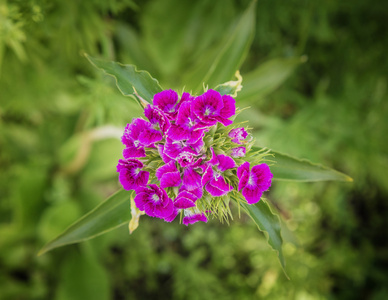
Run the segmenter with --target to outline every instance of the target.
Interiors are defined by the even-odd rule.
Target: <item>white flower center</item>
[[[246,184],[250,185],[254,185],[254,181],[252,180],[254,180],[251,174],[249,177],[248,183]]]
[[[210,111],[209,107],[207,107],[204,113],[205,116],[209,116],[210,115]]]
[[[223,176],[222,175],[222,172],[217,169],[219,168],[213,168],[213,175],[215,180],[218,181],[219,177]]]
[[[189,123],[188,123],[190,128],[194,126],[194,122],[192,121],[190,117],[188,119]]]
[[[160,197],[158,196],[159,195],[153,194],[151,198],[152,198],[152,199],[155,203],[159,201],[160,199]]]

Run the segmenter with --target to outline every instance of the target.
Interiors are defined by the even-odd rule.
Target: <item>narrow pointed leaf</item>
[[[162,90],[157,80],[150,75],[147,71],[138,71],[135,65],[126,65],[116,62],[103,60],[86,55],[87,58],[93,65],[102,70],[109,75],[113,76],[115,78],[117,86],[124,96],[134,96],[135,92],[142,98],[147,101],[151,103],[154,95]]]
[[[263,199],[257,203],[252,205],[247,204],[244,199],[244,201],[240,201],[240,203],[243,208],[256,224],[260,231],[264,232],[267,238],[268,243],[274,251],[276,251],[279,261],[284,271],[285,271],[285,262],[283,254],[282,249],[283,240],[281,234],[281,226],[280,222],[279,217],[272,212],[267,202]]]
[[[211,88],[213,88],[220,84],[228,81],[232,79],[235,73],[240,67],[244,60],[249,50],[254,36],[255,22],[255,13],[256,1],[253,1],[241,17],[236,25],[230,34],[221,45],[219,49],[214,49],[215,56],[212,57],[211,64],[206,64],[206,68],[199,66],[199,71],[201,72],[206,69],[206,73],[201,76],[197,73],[195,78],[200,81],[195,83],[193,90],[197,93],[201,91],[203,84],[207,85]],[[190,81],[187,82],[189,90],[191,88]]]
[[[78,220],[69,227],[60,235],[45,245],[40,251],[38,255],[40,255],[55,248],[70,244],[81,242],[95,237],[116,228],[129,222],[131,218],[130,200],[132,196],[132,191],[120,190],[107,199],[91,211]]]
[[[252,102],[263,98],[275,90],[288,79],[295,69],[302,63],[306,61],[306,56],[301,57],[273,59],[261,64],[258,68],[251,72],[244,75],[244,87],[238,95],[237,99],[239,103],[246,102]]]
[[[315,164],[305,159],[298,159],[288,155],[277,152],[271,150],[268,154],[269,154],[274,156],[268,156],[269,163],[271,171],[274,175],[273,180],[293,181],[306,182],[323,181],[346,181],[350,182],[354,180],[347,175],[330,168],[323,166],[319,164]],[[261,150],[261,148],[257,147],[253,147],[252,150]]]

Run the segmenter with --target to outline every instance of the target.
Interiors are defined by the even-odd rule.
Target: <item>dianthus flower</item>
[[[237,129],[232,129],[228,134],[231,139],[232,137],[232,142],[239,144],[241,144],[241,141],[245,139],[248,135],[247,131],[243,128],[235,128]]]
[[[138,188],[147,184],[149,177],[149,172],[143,171],[141,170],[144,166],[142,162],[136,159],[120,159],[117,168],[117,172],[119,172],[119,180],[125,190],[136,190]]]
[[[244,147],[235,147],[237,148],[232,148],[231,151],[231,155],[233,158],[244,157],[246,153],[246,148]]]
[[[232,158],[222,154],[218,155],[215,155],[213,149],[211,149],[212,153],[212,159],[208,163],[207,167],[202,178],[202,183],[206,190],[213,196],[222,196],[226,194],[234,188],[229,184],[226,181],[223,174],[226,171],[230,169],[236,168],[237,166],[235,162]]]
[[[220,96],[220,93],[214,90],[209,90],[202,95],[195,98],[193,102],[192,108],[195,115],[205,124],[210,126],[214,125],[219,122],[226,126],[230,125],[234,122],[228,119],[235,115],[236,108],[235,107],[235,100],[231,96],[227,95]]]
[[[170,217],[174,212],[174,206],[172,200],[168,196],[165,190],[159,187],[155,184],[150,184],[150,185],[138,188],[136,191],[136,195],[134,201],[136,205],[140,211],[145,211],[146,214],[152,217],[156,217],[164,219]]]
[[[120,183],[127,190],[133,189],[136,193],[134,200],[136,207],[150,216],[160,218],[168,222],[173,221],[179,213],[184,226],[200,221],[207,222],[210,215],[217,215],[222,219],[228,216],[229,197],[239,199],[238,194],[240,190],[248,204],[256,203],[271,184],[272,175],[267,164],[256,165],[250,171],[250,163],[243,161],[252,145],[252,138],[245,140],[249,135],[245,128],[235,126],[230,118],[236,114],[235,100],[230,95],[222,95],[217,91],[209,89],[202,95],[196,97],[184,92],[181,98],[174,90],[166,90],[154,95],[153,103],[145,105],[144,114],[148,121],[139,117],[126,126],[122,139],[125,148],[123,152],[124,159],[120,159],[117,168]],[[253,153],[248,156],[252,162],[259,162],[263,155]],[[238,148],[235,144],[244,144]]]
[[[248,204],[252,204],[257,203],[260,199],[264,191],[268,190],[271,185],[271,181],[273,176],[267,164],[262,164],[255,166],[250,170],[250,163],[245,161],[237,170],[237,176],[239,179],[239,190],[243,189],[242,190],[242,194],[247,200]]]

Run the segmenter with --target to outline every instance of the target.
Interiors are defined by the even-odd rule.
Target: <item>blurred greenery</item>
[[[135,64],[141,70],[148,70],[166,88],[182,89],[196,82],[224,46],[225,40],[236,27],[238,18],[249,5],[249,0],[206,1],[172,0],[122,1],[0,0],[0,299],[328,299],[388,299],[388,248],[386,230],[388,226],[388,181],[385,173],[388,167],[388,109],[387,94],[388,44],[387,1],[379,0],[372,4],[364,0],[347,1],[259,0],[256,4],[256,29],[252,45],[241,68],[243,90],[237,98],[241,106],[251,106],[238,117],[250,122],[259,145],[324,164],[349,174],[355,183],[296,183],[276,182],[267,196],[274,211],[278,211],[284,221],[283,236],[285,243],[283,249],[289,281],[284,275],[279,264],[253,222],[236,210],[230,226],[212,220],[208,223],[186,227],[176,223],[170,224],[146,217],[141,218],[139,227],[130,237],[125,227],[82,244],[64,247],[38,257],[38,250],[70,224],[119,188],[115,167],[122,148],[113,126],[122,128],[141,112],[134,102],[121,95],[114,86],[114,80],[95,71],[83,56],[84,52],[106,59]]]

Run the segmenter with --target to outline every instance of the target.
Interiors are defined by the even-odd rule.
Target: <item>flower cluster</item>
[[[229,208],[229,197],[231,193],[243,195],[249,205],[258,202],[264,192],[270,187],[272,176],[269,167],[265,164],[256,165],[250,168],[250,162],[244,160],[253,142],[248,137],[248,132],[242,127],[234,127],[231,119],[236,113],[235,99],[228,95],[222,95],[214,90],[208,90],[204,94],[195,97],[185,92],[180,98],[174,90],[166,90],[154,95],[153,103],[145,106],[144,113],[147,120],[140,118],[133,119],[132,123],[127,125],[122,136],[122,142],[125,146],[123,157],[118,163],[119,180],[124,189],[136,191],[134,201],[137,208],[152,217],[158,217],[170,223],[178,214],[182,213],[182,223],[186,225],[201,221],[206,222],[209,214],[220,214],[225,215]]]

